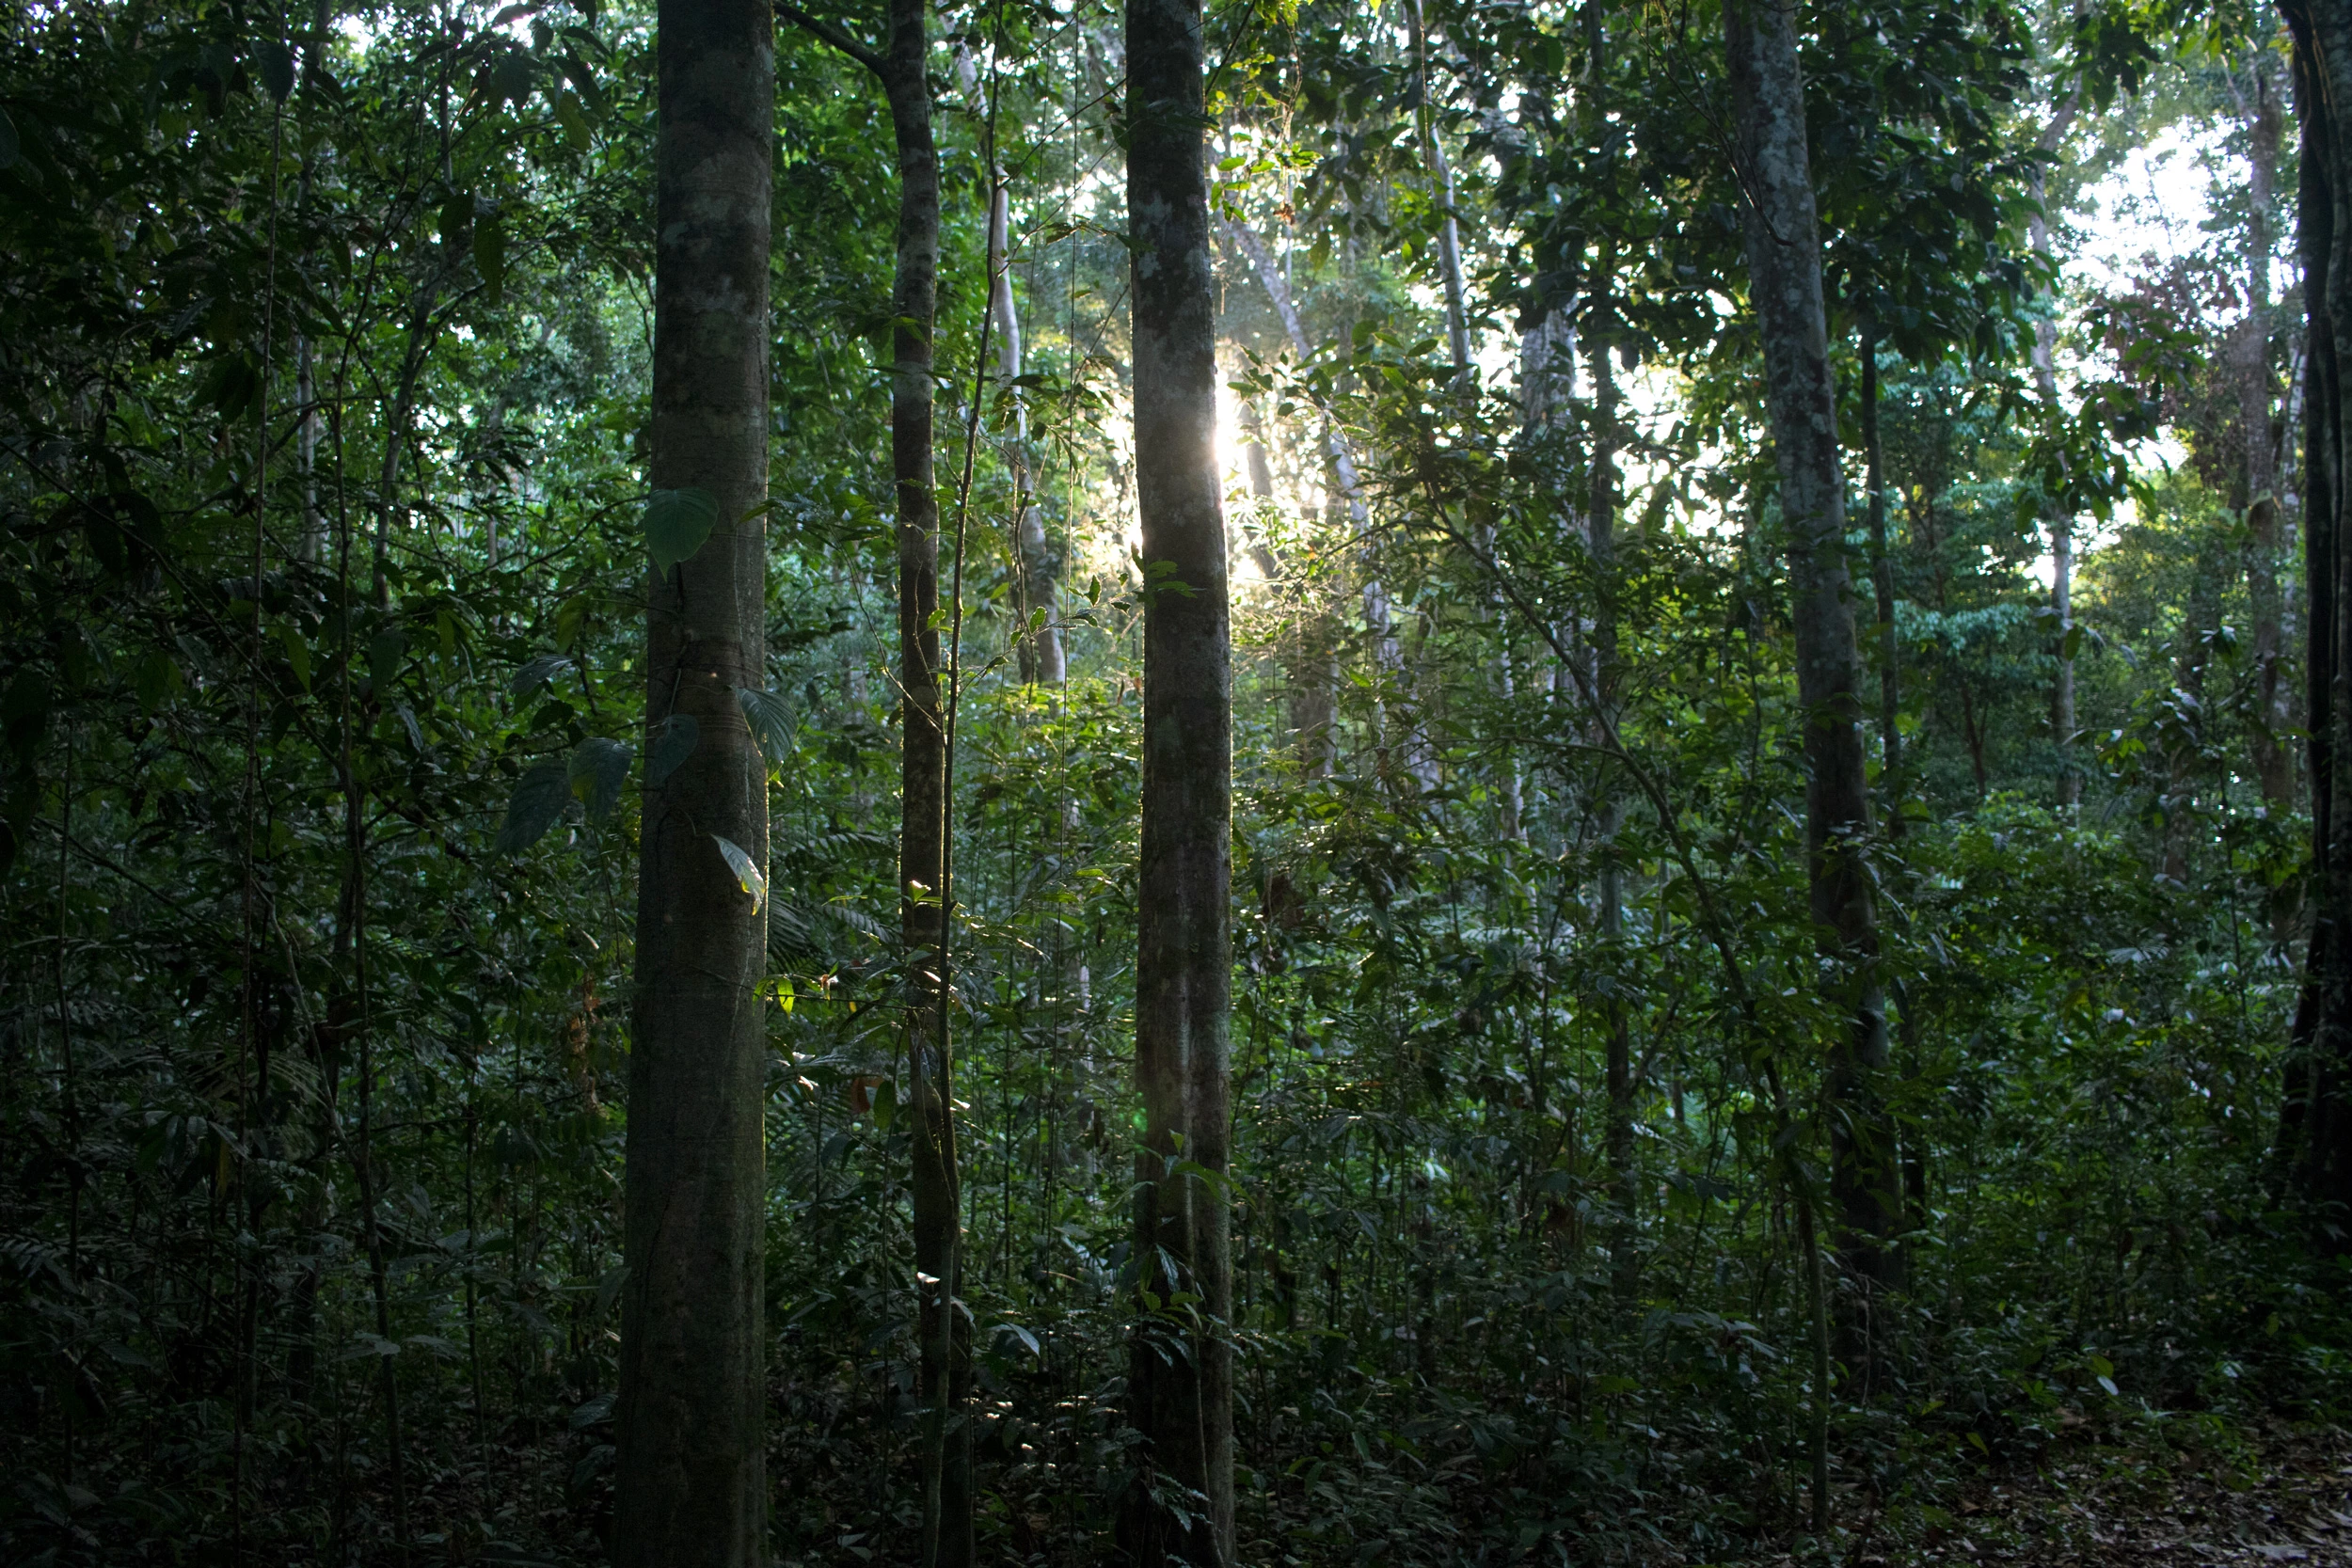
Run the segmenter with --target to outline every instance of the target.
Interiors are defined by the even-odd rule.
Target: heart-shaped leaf
[[[644,517],[646,541],[657,568],[664,573],[691,558],[701,548],[715,526],[718,514],[717,500],[708,492],[696,488],[653,491]]]
[[[492,845],[495,852],[515,853],[530,847],[545,834],[562,812],[570,796],[568,764],[564,757],[555,756],[536,762],[519,777],[501,828]]]
[[[652,731],[647,748],[644,784],[647,788],[659,788],[667,779],[696,749],[699,739],[699,724],[690,715],[673,714]]]
[[[567,781],[572,793],[583,801],[590,821],[602,821],[616,805],[634,754],[631,749],[620,741],[603,737],[592,737],[581,742],[573,752],[567,769]]]

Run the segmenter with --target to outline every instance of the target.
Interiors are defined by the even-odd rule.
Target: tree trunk
[[[1302,364],[1313,355],[1283,273],[1263,242],[1249,227],[1227,218],[1223,227],[1229,242],[1248,260],[1261,280]],[[1405,674],[1404,657],[1395,631],[1390,599],[1377,575],[1369,571],[1360,593],[1381,689],[1401,684]],[[1350,446],[1338,425],[1327,417],[1323,435],[1333,475],[1370,569],[1370,514]],[[1408,774],[1422,792],[1438,788],[1441,779],[1436,757],[1422,736],[1409,733],[1404,737]],[[1375,734],[1385,730],[1385,705],[1375,712]]]
[[[1130,0],[1126,17],[1135,455],[1146,593],[1136,1054],[1146,1123],[1136,1160],[1135,1233],[1139,1308],[1131,1340],[1130,1418],[1144,1440],[1137,1481],[1121,1509],[1120,1544],[1146,1568],[1176,1561],[1215,1568],[1233,1561],[1232,1382],[1228,1205],[1231,809],[1230,662],[1226,541],[1216,448],[1216,328],[1204,154],[1201,0]]]
[[[1619,656],[1613,570],[1618,477],[1615,446],[1618,396],[1612,357],[1613,347],[1604,300],[1600,322],[1592,329],[1593,448],[1588,492],[1587,542],[1597,589],[1591,629],[1592,690],[1599,710],[1592,721],[1597,748],[1614,730]],[[1610,1233],[1613,1289],[1629,1299],[1635,1288],[1634,1091],[1628,1011],[1621,983],[1603,1000],[1607,1117],[1603,1144],[1615,1215]],[[1612,966],[1623,966],[1622,870],[1616,842],[1626,814],[1615,783],[1604,763],[1597,777],[1594,811],[1599,856],[1597,881],[1599,936],[1610,951]],[[1597,284],[1603,290],[1613,286],[1614,247],[1606,247]]]
[[[655,489],[705,491],[716,503],[716,527],[693,557],[651,580],[647,624],[647,721],[685,716],[698,726],[699,745],[644,801],[625,1189],[626,1281],[612,1557],[624,1568],[758,1568],[766,1562],[764,1436],[765,1027],[758,985],[766,971],[765,899],[743,890],[716,840],[729,840],[765,872],[769,847],[765,768],[734,691],[764,687],[767,476],[770,226],[774,87],[771,11],[761,0],[661,0],[659,23],[655,337],[651,481]]]
[[[2340,117],[2352,99],[2352,14],[2317,0],[2288,0],[2280,6],[2294,38],[2295,85],[2301,131],[2299,238],[2308,324],[2303,480],[2306,577],[2310,597],[2306,643],[2307,719],[2313,845],[2306,978],[2293,1030],[2280,1136],[2296,1189],[2315,1208],[2325,1243],[2337,1252],[2352,1246],[2346,1210],[2352,1203],[2352,811],[2333,797],[2336,780],[2352,777],[2352,585],[2345,514],[2344,458],[2346,433],[2341,374],[2352,342],[2352,126]]]
[[[2056,673],[2051,693],[2052,736],[2060,753],[2058,802],[2068,807],[2079,803],[2082,779],[2073,756],[2076,722],[2074,659],[2068,645],[2073,626],[2071,608],[2073,563],[2072,520],[2052,506],[2045,515],[2053,560],[2051,608],[2057,634]],[[2056,411],[2059,402],[2054,366],[2056,322],[2045,317],[2035,321],[2031,360],[2038,393],[2046,410]],[[2029,215],[2029,242],[2036,257],[2046,265],[2054,264],[2052,244],[2043,208],[2044,184],[2039,165],[2033,176],[2034,205]],[[2077,115],[2077,101],[2072,95],[2059,105],[2037,139],[2040,150],[2055,153]],[[1979,768],[1979,791],[1984,787]]]
[[[1866,854],[1870,827],[1865,751],[1860,731],[1859,662],[1845,556],[1843,488],[1820,269],[1820,252],[1791,0],[1730,0],[1724,15],[1740,153],[1750,202],[1743,211],[1753,304],[1760,328],[1789,563],[1800,697],[1804,712],[1809,901],[1824,958],[1824,991],[1846,1022],[1829,1054],[1827,1085],[1835,1244],[1859,1297],[1841,1323],[1847,1357],[1868,1386],[1869,1308],[1876,1294],[1899,1287],[1899,1255],[1889,1243],[1901,1227],[1895,1133],[1873,1082],[1886,1065],[1887,1042],[1874,906]]]
[[[1023,373],[1024,345],[1009,266],[1009,186],[1000,170],[992,190],[989,239],[992,309],[995,312],[1000,372],[1004,386],[1010,388],[1015,425],[1010,465],[1014,504],[1011,533],[1015,610],[1022,626],[1018,645],[1019,665],[1024,681],[1058,686],[1066,680],[1066,659],[1057,606],[1053,559],[1035,493],[1025,394],[1016,384]],[[1032,618],[1039,620],[1035,630],[1028,629]]]
[[[1901,837],[1903,831],[1899,776],[1900,765],[1899,641],[1896,629],[1893,565],[1889,550],[1879,412],[1878,333],[1875,320],[1867,326],[1862,341],[1861,400],[1871,563],[1880,637],[1881,680],[1882,784],[1886,795],[1889,837]]]
[[[2258,710],[2251,739],[2251,759],[2266,806],[2273,811],[2292,810],[2295,789],[2294,764],[2281,736],[2292,726],[2280,670],[2282,647],[2281,597],[2276,568],[2280,543],[2279,466],[2272,429],[2273,381],[2270,365],[2271,309],[2269,279],[2273,247],[2269,222],[2282,128],[2280,113],[2265,55],[2255,55],[2249,100],[2244,106],[2249,130],[2249,220],[2247,258],[2247,313],[2236,341],[2240,420],[2244,440],[2249,546],[2247,562]]]
[[[1440,141],[1430,99],[1428,40],[1422,0],[1409,0],[1409,18],[1417,78],[1416,118],[1429,173],[1432,197],[1441,216],[1438,231],[1439,270],[1445,303],[1451,360],[1457,383],[1468,379],[1470,367],[1470,348],[1467,325],[1466,291],[1460,256],[1459,227],[1454,207],[1454,182]]]

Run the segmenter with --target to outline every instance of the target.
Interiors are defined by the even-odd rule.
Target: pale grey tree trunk
[[[1146,581],[1136,1062],[1145,1117],[1134,1194],[1138,1315],[1132,1332],[1128,1395],[1141,1473],[1120,1510],[1120,1546],[1144,1568],[1177,1562],[1220,1568],[1235,1560],[1229,1202],[1224,1184],[1230,1135],[1231,681],[1226,537],[1216,449],[1216,326],[1205,160],[1201,0],[1129,0],[1126,16],[1128,166],[1136,471]],[[1177,1291],[1196,1295],[1202,1328],[1168,1307]]]
[[[764,874],[768,856],[766,771],[734,691],[765,686],[765,605],[770,229],[774,92],[771,12],[762,0],[662,0],[659,14],[655,334],[651,483],[656,489],[704,491],[716,504],[717,526],[694,556],[651,580],[647,626],[647,721],[691,719],[698,746],[644,801],[625,1187],[625,1287],[612,1554],[623,1568],[765,1568],[765,1030],[759,986],[766,965],[765,901],[740,885],[718,840],[735,844]]]

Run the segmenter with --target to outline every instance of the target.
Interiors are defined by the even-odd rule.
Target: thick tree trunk
[[[2271,314],[2269,281],[2273,246],[2269,222],[2281,135],[2281,115],[2265,55],[2256,55],[2245,113],[2249,129],[2249,220],[2247,258],[2247,313],[2235,345],[2247,489],[2248,578],[2259,714],[2251,736],[2251,761],[2268,809],[2289,811],[2294,801],[2296,769],[2282,736],[2292,726],[2281,675],[2281,598],[2276,566],[2280,542],[2279,467],[2272,430]]]
[[[765,687],[765,501],[767,470],[770,223],[774,90],[771,14],[764,0],[662,0],[659,17],[656,326],[651,483],[658,489],[701,489],[716,501],[717,527],[694,556],[652,580],[647,623],[647,721],[691,718],[700,744],[644,800],[636,944],[636,997],[627,1138],[624,1320],[612,1559],[627,1568],[756,1568],[766,1562],[764,1439],[765,1031],[758,987],[766,967],[765,901],[742,890],[715,839],[730,840],[765,871],[769,848],[765,769],[734,689]]]
[[[2324,1239],[2337,1251],[2352,1246],[2352,809],[2335,798],[2335,784],[2352,776],[2352,561],[2346,533],[2344,456],[2347,433],[2341,375],[2352,347],[2352,128],[2342,109],[2352,103],[2352,13],[2320,0],[2290,0],[2280,6],[2294,38],[2295,87],[2301,130],[2299,238],[2308,324],[2303,480],[2306,580],[2310,596],[2306,644],[2307,720],[2313,852],[2306,982],[2295,1020],[2280,1138],[2298,1193],[2317,1209]]]
[[[1804,710],[1810,903],[1824,958],[1824,990],[1846,1022],[1829,1055],[1828,1086],[1835,1244],[1857,1291],[1857,1308],[1844,1315],[1845,1351],[1867,1386],[1872,1298],[1899,1285],[1899,1253],[1889,1243],[1901,1227],[1894,1129],[1875,1086],[1887,1060],[1887,1039],[1873,897],[1866,858],[1870,823],[1851,580],[1846,563],[1843,486],[1821,280],[1820,242],[1790,0],[1730,0],[1724,17],[1741,167],[1750,202],[1743,211],[1753,304],[1760,328],[1791,578],[1800,699]]]
[[[1618,479],[1615,421],[1619,403],[1610,331],[1604,325],[1595,330],[1592,351],[1594,443],[1588,492],[1587,542],[1597,590],[1591,629],[1592,690],[1599,709],[1592,719],[1597,749],[1614,729],[1619,652],[1613,573]],[[1608,1114],[1603,1141],[1615,1217],[1610,1232],[1613,1287],[1620,1296],[1630,1297],[1636,1286],[1637,1198],[1633,1163],[1634,1085],[1629,1017],[1623,986],[1613,987],[1602,1005]],[[1598,774],[1594,807],[1599,861],[1597,882],[1599,935],[1616,963],[1622,960],[1623,915],[1622,871],[1616,842],[1626,814],[1614,780],[1605,766]],[[1613,253],[1601,265],[1603,284],[1613,279]]]
[[[1131,1421],[1143,1437],[1139,1478],[1121,1509],[1120,1546],[1146,1568],[1176,1561],[1215,1568],[1233,1561],[1232,1385],[1228,1204],[1231,756],[1227,549],[1216,449],[1216,327],[1204,154],[1201,0],[1129,0],[1126,22],[1136,473],[1146,578],[1143,760],[1136,992],[1136,1070],[1146,1119],[1136,1167],[1135,1234],[1139,1302],[1129,1363]],[[1196,1299],[1189,1311],[1175,1305],[1179,1291]]]

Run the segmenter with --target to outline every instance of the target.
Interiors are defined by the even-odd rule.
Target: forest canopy
[[[1440,1564],[2124,1560],[2225,1536],[2273,1560],[2339,1554],[2352,1386],[2352,571],[2339,349],[2352,335],[2352,20],[2319,0],[59,0],[13,8],[0,49],[0,1563]]]

